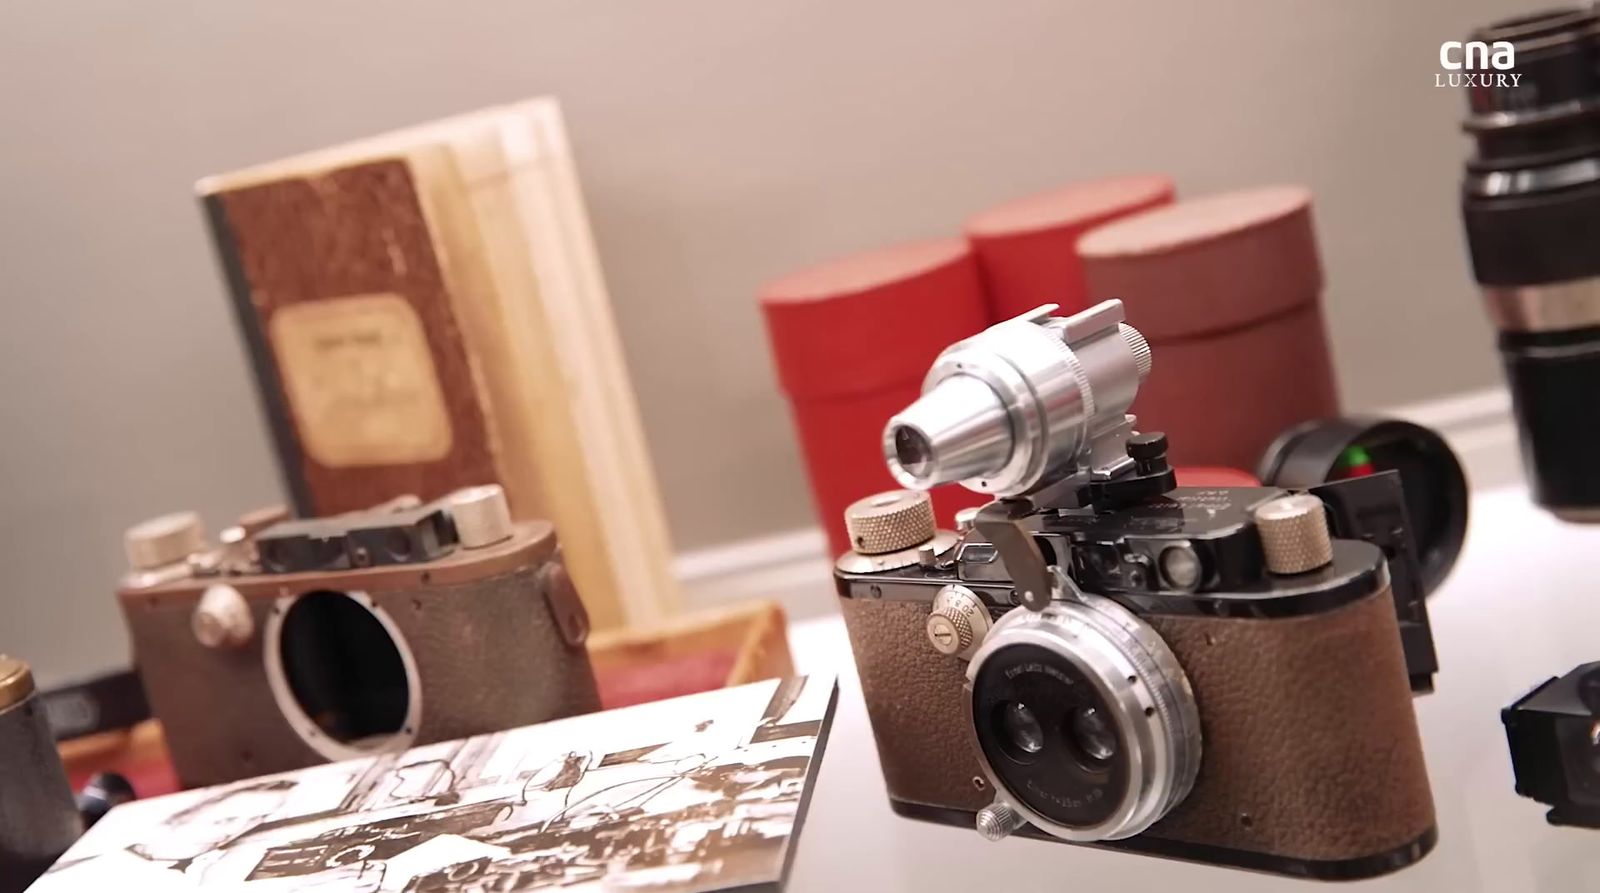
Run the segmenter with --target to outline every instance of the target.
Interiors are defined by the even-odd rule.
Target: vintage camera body
[[[1562,677],[1552,677],[1501,711],[1519,794],[1550,806],[1546,819],[1552,824],[1600,829],[1600,661],[1581,665]]]
[[[595,681],[586,650],[587,616],[560,559],[555,533],[548,522],[512,522],[499,486],[467,488],[428,505],[408,498],[365,512],[322,519],[279,520],[282,513],[259,515],[223,532],[221,548],[210,548],[193,512],[164,516],[134,527],[126,538],[132,570],[117,591],[153,713],[163,724],[174,767],[185,786],[201,786],[520,726],[599,709]]]
[[[1349,879],[1390,872],[1422,858],[1436,842],[1434,810],[1411,698],[1432,685],[1433,652],[1412,549],[1397,549],[1411,574],[1407,604],[1397,605],[1383,548],[1367,539],[1369,510],[1378,506],[1385,537],[1404,538],[1404,507],[1393,472],[1330,484],[1329,499],[1275,488],[1176,488],[1161,434],[1135,434],[1126,411],[1151,363],[1147,345],[1122,319],[1120,303],[1108,302],[1069,319],[1053,318],[1046,307],[952,346],[936,361],[917,403],[889,421],[885,454],[895,478],[916,490],[953,480],[1001,498],[962,517],[960,534],[936,531],[925,495],[910,489],[867,497],[846,513],[855,549],[837,560],[836,581],[892,805],[902,815],[976,827],[990,840],[1016,833],[1300,876]],[[1420,611],[1419,666],[1409,671],[1397,616]]]

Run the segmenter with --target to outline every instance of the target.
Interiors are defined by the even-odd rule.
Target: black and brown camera
[[[1108,301],[1072,317],[1055,317],[1049,305],[957,343],[937,357],[919,399],[887,423],[884,450],[891,472],[907,489],[864,498],[846,513],[855,549],[837,560],[836,581],[893,809],[910,817],[972,825],[995,841],[1014,833],[1307,877],[1346,878],[1383,874],[1420,860],[1436,840],[1434,809],[1411,699],[1413,688],[1427,690],[1435,667],[1430,635],[1408,660],[1398,620],[1428,625],[1413,548],[1396,548],[1393,567],[1376,541],[1406,537],[1405,502],[1393,471],[1297,492],[1274,488],[1177,488],[1162,434],[1137,433],[1128,410],[1152,365],[1148,344],[1124,319],[1120,302]],[[936,531],[923,489],[955,480],[996,500],[963,514],[960,533]]]
[[[136,525],[125,535],[131,569],[118,593],[152,711],[163,724],[174,767],[185,786],[205,785],[545,721],[598,709],[598,694],[585,646],[588,618],[561,561],[554,530],[547,522],[512,522],[498,485],[463,489],[429,504],[406,498],[363,512],[318,519],[286,520],[270,512],[246,517],[210,545],[194,512],[171,514]]]

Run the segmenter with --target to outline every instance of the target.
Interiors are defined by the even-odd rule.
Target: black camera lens
[[[1132,777],[1112,709],[1088,676],[1073,662],[1055,650],[1031,644],[1015,644],[1001,648],[986,659],[973,681],[973,713],[979,745],[1000,783],[1027,807],[1050,821],[1079,828],[1107,821],[1123,802]]]
[[[1000,708],[1002,725],[1008,752],[1015,759],[1026,759],[1025,755],[1037,754],[1043,747],[1043,730],[1029,707],[1019,702],[1006,702]]]
[[[1462,193],[1463,220],[1474,272],[1499,335],[1498,342],[1521,435],[1524,462],[1535,499],[1561,517],[1575,521],[1600,521],[1600,467],[1587,454],[1593,395],[1600,386],[1600,253],[1592,249],[1600,235],[1600,12],[1585,8],[1551,11],[1501,22],[1475,32],[1461,50],[1468,71],[1459,77],[1468,92],[1469,116],[1463,128],[1474,138],[1475,154],[1467,163]]]
[[[1092,764],[1103,764],[1116,753],[1116,734],[1101,712],[1092,707],[1080,707],[1070,715],[1070,740],[1079,754]]]

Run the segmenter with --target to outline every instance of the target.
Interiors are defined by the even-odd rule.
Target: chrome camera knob
[[[254,637],[255,625],[248,603],[233,586],[219,584],[210,586],[204,591],[191,616],[191,630],[197,641],[207,648],[218,649],[238,648],[249,642]]]
[[[1268,569],[1274,574],[1293,575],[1325,566],[1332,561],[1332,546],[1323,503],[1319,498],[1308,493],[1296,493],[1276,498],[1257,507],[1253,513]]]
[[[507,499],[502,487],[495,483],[461,489],[449,495],[447,501],[460,543],[465,549],[480,548],[509,539],[515,531]]]
[[[207,547],[204,527],[198,514],[191,511],[183,511],[153,518],[129,528],[124,535],[125,552],[130,566],[134,571],[146,571],[185,561],[191,555],[202,551]]]
[[[988,609],[972,590],[958,584],[951,584],[942,588],[935,598],[926,625],[926,632],[932,646],[942,654],[968,658],[988,633],[991,623]]]
[[[937,532],[931,501],[925,492],[901,490],[876,494],[857,501],[847,508],[845,515],[846,528],[855,551],[868,555],[892,553],[913,548],[934,538]]]
[[[975,825],[981,836],[990,841],[1000,841],[1025,824],[1025,819],[1005,802],[997,801],[989,806],[983,808],[977,815]]]

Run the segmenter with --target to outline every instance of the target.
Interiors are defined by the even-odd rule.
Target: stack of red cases
[[[972,216],[964,229],[977,258],[989,304],[990,322],[1004,321],[1044,304],[1059,304],[1063,314],[1077,313],[1092,304],[1076,244],[1084,233],[1107,222],[1173,202],[1174,188],[1170,178],[1157,175],[1134,175],[1081,182],[998,205]]]
[[[1174,464],[1251,468],[1277,434],[1302,421],[1339,415],[1333,369],[1320,306],[1322,271],[1313,231],[1308,190],[1290,186],[1246,190],[1181,202],[1128,217],[1089,232],[1077,244],[1093,300],[1119,297],[1125,303],[1129,322],[1145,335],[1153,349],[1153,368],[1134,405],[1142,429],[1166,431]]]
[[[981,331],[989,322],[976,264],[968,246],[957,238],[902,245],[843,258],[768,283],[759,294],[781,386],[787,394],[809,476],[816,510],[835,555],[851,548],[842,523],[845,507],[862,497],[898,486],[886,470],[881,438],[887,419],[919,396],[922,380],[936,356],[951,343]],[[957,509],[986,502],[985,497],[952,484],[934,490],[932,498],[941,526],[950,527]]]

